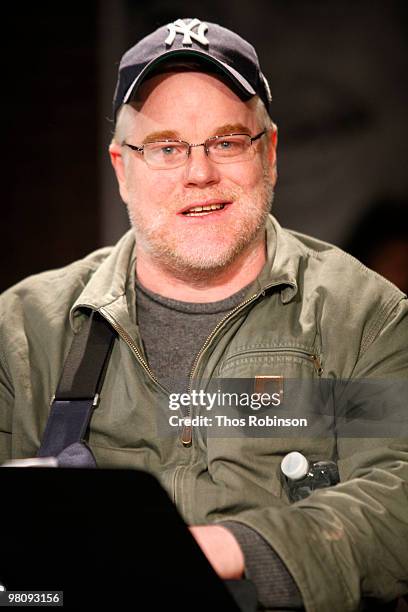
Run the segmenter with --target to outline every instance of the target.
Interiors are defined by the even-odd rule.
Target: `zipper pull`
[[[312,355],[312,359],[314,364],[314,366],[317,372],[318,376],[321,376],[323,373],[323,369],[320,360],[316,355]]]
[[[192,444],[192,426],[190,425],[183,425],[183,427],[181,435],[181,441],[184,447],[190,447]]]

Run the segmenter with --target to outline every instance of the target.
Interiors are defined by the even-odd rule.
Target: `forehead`
[[[251,131],[255,129],[257,124],[256,106],[253,101],[244,102],[237,95],[224,81],[215,75],[202,72],[191,71],[183,72],[178,71],[155,75],[143,83],[138,90],[137,101],[132,110],[133,119],[132,124],[133,129],[140,133],[146,130],[168,129],[185,134],[188,131],[207,135],[218,127],[229,124],[241,124]]]

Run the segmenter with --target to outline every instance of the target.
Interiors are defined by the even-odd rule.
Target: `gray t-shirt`
[[[137,309],[138,324],[146,357],[150,368],[164,387],[174,392],[183,392],[187,388],[189,375],[193,367],[194,359],[217,324],[232,310],[243,301],[250,286],[245,287],[238,292],[221,301],[206,303],[192,303],[166,298],[150,291],[137,282],[136,287]]]

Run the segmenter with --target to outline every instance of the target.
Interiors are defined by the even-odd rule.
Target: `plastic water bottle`
[[[339,475],[337,465],[334,461],[323,461],[309,462],[305,456],[299,452],[293,451],[285,456],[281,463],[281,470],[283,477],[283,485],[290,501],[293,502],[306,498],[314,490],[331,486],[339,483]]]

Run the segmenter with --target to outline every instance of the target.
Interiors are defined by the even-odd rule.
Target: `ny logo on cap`
[[[192,39],[208,47],[209,43],[205,36],[205,33],[208,29],[208,25],[197,19],[193,19],[190,23],[186,24],[183,20],[179,19],[172,23],[168,24],[169,34],[165,41],[165,45],[171,46],[175,40],[176,34],[182,34],[183,38],[182,42],[183,46],[188,46],[192,45]],[[193,31],[194,28],[197,28],[196,32]]]

